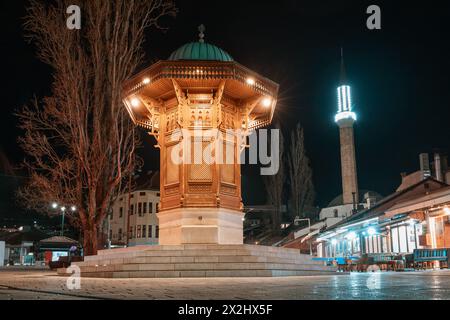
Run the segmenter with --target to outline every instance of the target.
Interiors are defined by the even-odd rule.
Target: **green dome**
[[[229,62],[234,61],[232,57],[225,51],[213,45],[207,43],[201,42],[192,42],[184,45],[172,53],[169,59],[173,61],[180,60],[203,60],[218,61]]]

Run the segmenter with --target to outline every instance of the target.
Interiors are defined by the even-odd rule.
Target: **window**
[[[137,228],[137,237],[139,240],[142,236],[142,227],[140,224]]]
[[[121,228],[119,228],[118,235],[118,240],[121,241],[122,241],[122,239],[123,233],[122,235],[123,232]]]
[[[142,204],[140,201],[138,204],[138,212],[139,216],[142,216]]]
[[[122,218],[123,216],[123,207],[120,207],[119,213],[119,217]]]
[[[159,213],[159,203],[157,203],[156,206],[156,213]]]
[[[157,238],[158,240],[159,236],[159,226],[156,226],[155,234],[155,238]]]
[[[133,215],[134,213],[134,205],[132,204],[130,208],[130,214]]]
[[[133,234],[133,238],[136,238],[137,231],[137,227],[135,225],[134,227]]]
[[[146,193],[144,192],[140,192],[140,196],[146,196]]]
[[[151,202],[149,202],[149,213],[152,214],[153,212],[153,203]]]
[[[143,214],[146,214],[147,212],[147,202],[144,202],[143,205]]]
[[[149,225],[148,228],[148,236],[149,238],[153,238],[153,229],[152,225]]]
[[[129,233],[129,238],[132,239],[133,237],[133,228],[134,227],[130,226]]]
[[[147,233],[146,232],[147,228],[146,225],[143,225],[142,228],[142,238],[146,238],[147,237]]]
[[[334,209],[334,217],[337,218],[339,217],[339,213],[337,209]]]

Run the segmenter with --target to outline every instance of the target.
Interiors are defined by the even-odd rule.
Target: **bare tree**
[[[85,254],[94,256],[97,252],[99,227],[106,216],[114,198],[121,191],[123,179],[133,172],[136,143],[136,135],[122,102],[121,92],[123,82],[133,74],[143,59],[142,45],[144,41],[144,31],[149,27],[158,27],[159,18],[168,14],[174,14],[176,9],[171,1],[167,0],[62,0],[49,2],[32,0],[28,8],[24,26],[28,37],[36,46],[39,58],[53,68],[52,95],[40,101],[36,100],[18,112],[21,127],[25,134],[18,140],[26,154],[25,164],[30,174],[30,181],[18,194],[28,207],[50,214],[49,205],[52,201],[77,206],[77,213],[69,215],[69,221],[82,229]],[[67,9],[70,5],[78,5],[82,10],[82,26],[80,30],[70,30],[66,27]]]
[[[279,142],[279,156],[280,164],[278,173],[275,175],[264,176],[263,178],[267,194],[269,204],[273,206],[272,215],[272,231],[277,234],[280,230],[282,220],[282,216],[283,194],[285,182],[285,168],[284,139],[282,131],[278,123],[275,128],[279,130],[280,141]]]
[[[314,204],[315,196],[314,187],[312,179],[312,170],[310,166],[310,162],[306,154],[304,143],[304,130],[299,123],[291,135],[290,148],[287,156],[288,160],[288,169],[289,179],[293,218],[295,218],[295,216],[306,217],[305,210],[312,207]]]

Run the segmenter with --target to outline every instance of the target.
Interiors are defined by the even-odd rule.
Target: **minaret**
[[[353,103],[352,105],[351,89],[346,78],[343,50],[341,48],[341,78],[340,85],[337,90],[338,96],[338,111],[335,117],[335,120],[340,129],[341,168],[342,172],[343,200],[343,204],[354,204],[355,200],[357,205],[359,200],[357,176],[357,170],[355,154],[354,133],[353,126],[357,119],[356,114],[352,111]]]

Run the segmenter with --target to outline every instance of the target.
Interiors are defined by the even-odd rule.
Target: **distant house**
[[[109,217],[103,225],[103,233],[108,242],[114,247],[145,245],[157,245],[159,242],[159,223],[157,215],[159,211],[160,193],[159,185],[160,179],[159,172],[148,172],[135,177],[134,186],[132,193],[125,193],[119,196],[112,206],[112,211]]]
[[[75,251],[80,252],[81,247],[78,241],[62,236],[56,236],[44,239],[39,242],[38,249],[44,260],[46,264],[53,261],[58,261],[60,257],[65,257],[70,255],[72,248],[76,249]]]
[[[32,228],[26,227],[21,230],[4,232],[0,233],[0,241],[5,242],[5,258],[6,264],[13,265],[32,265],[35,263],[38,256],[38,243],[49,236],[47,234],[39,230]]]

